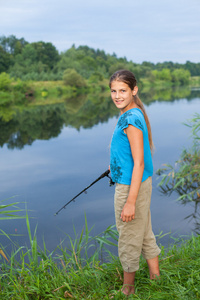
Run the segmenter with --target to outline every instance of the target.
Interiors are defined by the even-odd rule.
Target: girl
[[[116,183],[115,194],[115,212],[116,226],[119,233],[118,248],[119,257],[124,271],[124,279],[123,286],[121,290],[125,295],[134,294],[134,283],[135,273],[139,268],[139,260],[141,253],[146,260],[149,268],[150,278],[153,279],[159,276],[159,268],[158,257],[160,250],[156,243],[155,237],[152,231],[151,221],[150,206],[152,186],[152,179],[153,169],[151,152],[153,148],[151,129],[149,121],[143,105],[137,94],[138,90],[135,77],[132,72],[125,70],[121,70],[116,72],[111,76],[109,85],[111,90],[111,96],[114,103],[121,113],[112,138],[111,144],[110,167],[112,181]]]

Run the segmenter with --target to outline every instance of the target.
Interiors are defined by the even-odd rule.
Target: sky
[[[63,52],[70,48],[74,43],[76,47],[82,45],[86,45],[95,49],[103,50],[107,53],[111,54],[115,53],[119,57],[124,57],[137,63],[141,63],[144,61],[149,61],[154,63],[168,61],[184,63],[188,60],[194,62],[200,62],[200,0],[192,0],[188,1],[184,0],[128,0],[124,1],[120,0],[101,0],[99,1],[91,0],[0,0],[0,36],[5,36],[14,35],[18,38],[22,37],[29,42],[35,42],[39,41],[50,42],[57,48],[59,52]]]

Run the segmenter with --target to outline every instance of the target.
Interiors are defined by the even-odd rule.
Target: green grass
[[[111,246],[116,246],[117,242],[117,233],[111,225],[105,232],[95,237],[91,234],[92,229],[88,230],[87,221],[85,217],[85,227],[79,236],[75,233],[75,239],[73,240],[67,235],[69,247],[65,247],[63,242],[52,252],[48,252],[44,241],[42,250],[37,243],[36,229],[32,237],[28,216],[26,215],[27,228],[30,242],[30,247],[18,247],[13,244],[13,251],[11,255],[7,255],[9,263],[2,257],[1,261],[0,282],[0,299],[28,299],[110,299],[110,295],[114,295],[114,299],[126,299],[126,297],[116,292],[121,288],[123,272],[119,259],[107,249]],[[145,261],[141,258],[140,270],[136,272],[135,287],[136,294],[129,297],[131,299],[200,299],[200,275],[199,271],[200,265],[200,236],[193,237],[186,241],[177,242],[167,250],[161,247],[160,264],[161,276],[159,280],[149,281],[148,269]],[[104,259],[104,263],[102,260],[102,252]]]

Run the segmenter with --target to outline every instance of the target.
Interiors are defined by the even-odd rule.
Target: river
[[[86,127],[84,116],[78,118],[75,112],[72,124],[61,123],[57,128],[60,119],[53,122],[50,117],[42,123],[42,117],[40,113],[36,115],[40,121],[35,120],[29,127],[30,132],[40,122],[41,133],[34,138],[34,133],[27,136],[27,125],[30,120],[28,115],[20,119],[22,123],[20,129],[11,129],[16,120],[9,123],[4,123],[4,131],[1,130],[3,136],[7,135],[0,149],[0,164],[1,200],[7,199],[4,203],[20,202],[19,207],[28,210],[32,232],[37,228],[37,236],[38,244],[42,246],[44,238],[47,249],[52,250],[68,235],[74,236],[74,227],[79,234],[84,226],[86,214],[89,229],[94,225],[92,233],[94,235],[104,231],[108,226],[115,223],[114,218],[113,202],[114,188],[109,186],[108,178],[104,178],[79,197],[56,216],[54,214],[69,200],[92,182],[108,168],[109,162],[109,146],[112,134],[117,121],[117,114],[113,113],[103,118],[100,110],[99,121],[95,121]],[[156,235],[168,233],[167,237],[158,240],[166,246],[171,240],[169,236],[191,235],[194,228],[194,220],[185,219],[194,211],[194,204],[181,205],[176,201],[177,195],[173,194],[169,197],[163,196],[157,186],[159,181],[155,171],[165,163],[174,164],[183,149],[191,146],[192,142],[190,129],[182,124],[192,118],[196,112],[200,112],[200,96],[195,94],[189,100],[183,97],[167,101],[161,99],[147,103],[145,107],[151,123],[154,143],[156,148],[153,158],[154,168],[152,201],[151,206],[153,229]],[[10,238],[20,245],[28,244],[28,236],[25,219],[1,221],[1,229],[10,234],[18,234],[18,235]],[[3,236],[0,243],[8,247],[11,243],[7,237]],[[48,132],[50,126],[53,133]],[[76,122],[76,117],[79,125],[75,126]],[[108,109],[105,105],[104,112]],[[91,110],[90,119],[93,116]]]

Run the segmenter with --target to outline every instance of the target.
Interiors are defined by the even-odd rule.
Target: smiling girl
[[[135,77],[132,72],[125,70],[121,70],[116,72],[111,76],[109,85],[111,90],[111,96],[114,103],[121,113],[112,138],[110,156],[110,168],[112,181],[116,183],[115,194],[115,212],[116,226],[119,233],[118,248],[119,257],[124,271],[124,282],[121,290],[125,295],[134,294],[134,285],[135,273],[139,268],[139,261],[141,253],[146,260],[149,268],[150,278],[153,279],[160,275],[159,268],[158,257],[160,250],[156,243],[155,237],[152,231],[151,220],[150,207],[152,187],[152,177],[153,173],[152,154],[153,144],[150,124],[143,105],[137,94],[138,89]]]

